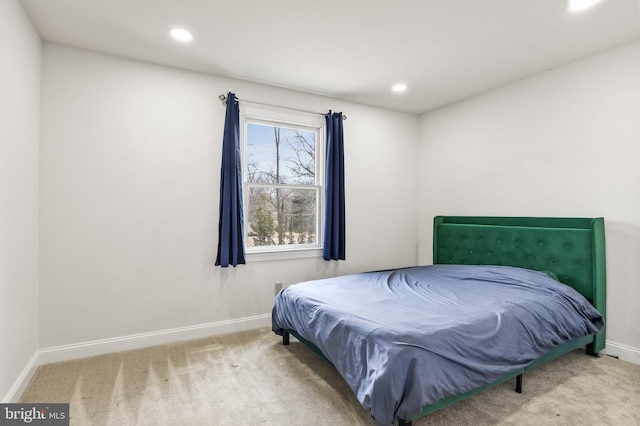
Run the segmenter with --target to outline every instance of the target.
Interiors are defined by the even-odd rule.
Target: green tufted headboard
[[[553,272],[561,282],[572,287],[585,296],[604,317],[606,317],[606,276],[604,218],[501,217],[447,216],[435,216],[434,221],[433,250],[433,264],[444,264],[502,265],[519,267],[536,270]],[[605,344],[605,330],[594,338],[594,346],[596,351],[603,349]]]

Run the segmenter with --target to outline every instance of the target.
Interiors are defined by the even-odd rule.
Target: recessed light
[[[567,2],[567,6],[568,10],[573,11],[579,11],[587,9],[593,6],[601,1],[602,0],[568,0]]]
[[[194,38],[193,37],[192,33],[184,29],[178,28],[174,28],[169,31],[169,32],[172,37],[176,40],[183,42],[187,42],[192,40]]]
[[[405,84],[400,83],[398,84],[394,84],[396,85],[392,86],[392,91],[397,93],[406,91],[407,89],[407,85]]]

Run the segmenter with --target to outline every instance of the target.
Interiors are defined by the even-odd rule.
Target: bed
[[[272,314],[273,331],[288,345],[291,334],[334,366],[349,385],[364,408],[369,410],[378,424],[410,425],[412,421],[502,382],[516,378],[516,391],[521,391],[523,374],[532,368],[581,347],[590,355],[597,356],[605,344],[606,284],[604,218],[560,218],[439,216],[433,219],[433,265],[363,273],[301,283],[287,287],[277,295]]]

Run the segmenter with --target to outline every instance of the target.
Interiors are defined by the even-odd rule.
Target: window
[[[323,161],[324,117],[288,114],[272,111],[258,111],[248,108],[243,117],[242,136],[244,152],[243,173],[245,232],[246,251],[248,255],[259,253],[279,253],[296,254],[321,255],[322,239],[322,206],[324,195]]]

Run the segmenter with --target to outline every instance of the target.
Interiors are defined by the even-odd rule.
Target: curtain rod
[[[237,102],[243,102],[255,104],[260,105],[286,109],[301,112],[312,114],[325,116],[327,113],[323,113],[301,109],[288,107],[285,107],[278,105],[266,103],[254,101],[242,99],[242,100],[236,97]],[[227,100],[227,96],[223,94],[219,95],[219,98],[225,105]],[[347,119],[347,116],[343,114],[342,118],[345,120]]]

